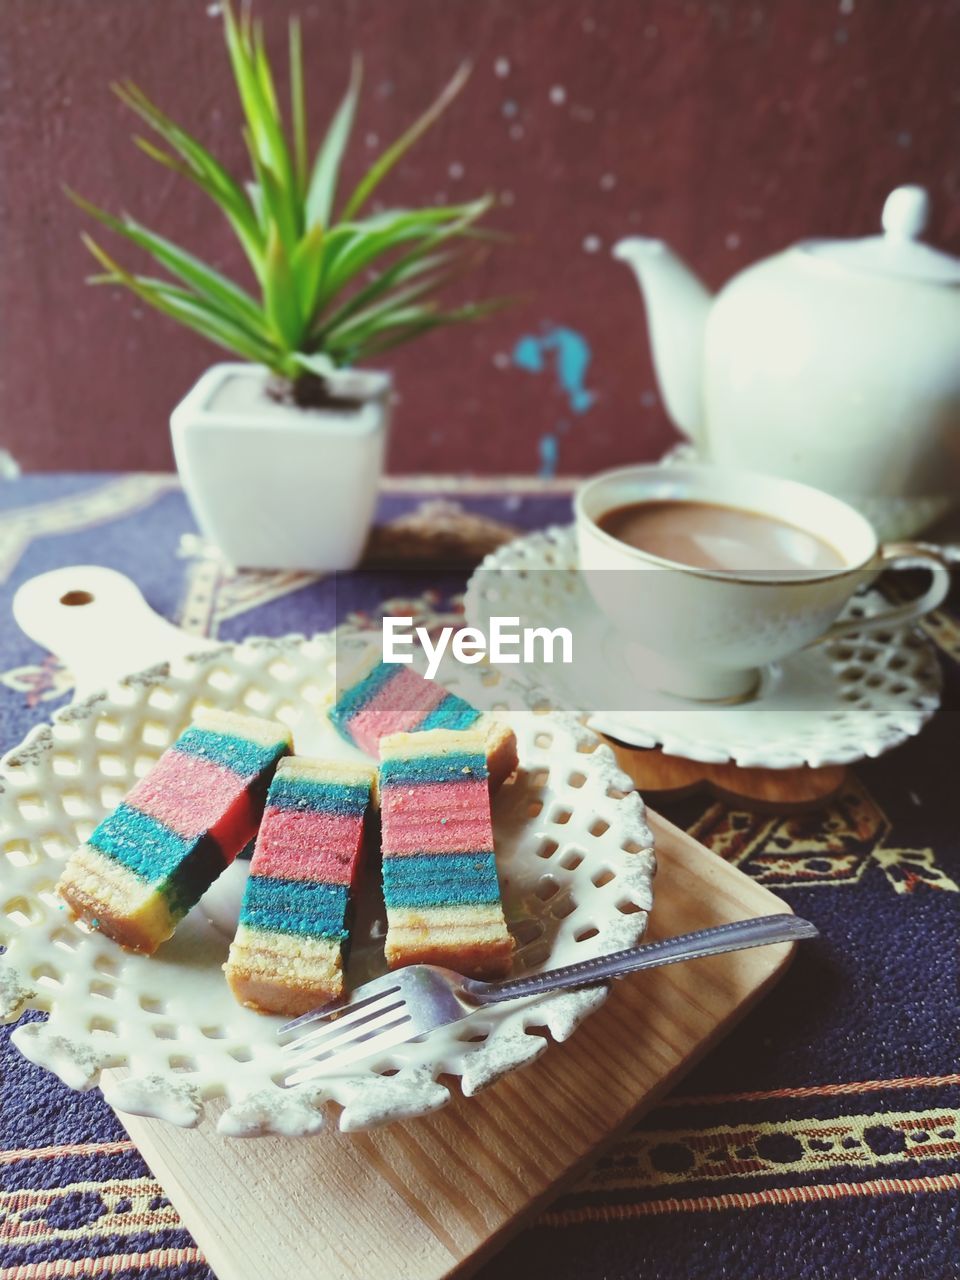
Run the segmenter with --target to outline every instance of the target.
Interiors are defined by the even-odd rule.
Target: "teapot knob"
[[[881,221],[884,232],[890,237],[902,240],[908,239],[915,240],[921,236],[926,227],[929,211],[929,197],[925,188],[915,185],[904,185],[893,190],[888,196],[884,204]]]

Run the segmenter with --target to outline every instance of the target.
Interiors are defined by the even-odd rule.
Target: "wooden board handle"
[[[52,653],[73,673],[76,698],[82,698],[106,686],[126,674],[214,646],[214,642],[185,633],[152,610],[135,584],[123,574],[103,566],[82,565],[55,570],[33,578],[18,589],[13,602],[13,616],[23,631],[38,644]]]

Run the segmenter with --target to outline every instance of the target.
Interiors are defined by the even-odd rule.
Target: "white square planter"
[[[356,409],[302,409],[279,403],[266,393],[270,373],[255,365],[223,363],[209,369],[171,414],[171,431],[176,462],[187,498],[202,532],[234,567],[328,571],[352,568],[360,558],[374,512],[382,469],[389,413],[390,376],[374,372],[346,372],[336,375],[335,392],[359,398]]]

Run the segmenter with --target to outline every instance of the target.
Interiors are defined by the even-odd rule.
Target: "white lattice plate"
[[[556,706],[592,711],[590,726],[636,747],[662,746],[666,753],[698,761],[776,768],[845,764],[882,754],[918,733],[940,704],[941,670],[931,645],[914,629],[878,631],[815,646],[765,670],[756,699],[733,706],[701,705],[641,687],[625,656],[626,645],[594,605],[578,569],[575,530],[568,526],[522,537],[488,556],[472,578],[465,597],[468,622],[486,631],[491,615],[519,615],[525,626],[571,625],[577,644],[597,660],[537,668],[538,692]],[[845,616],[868,616],[885,605],[878,591],[869,591],[852,601]]]
[[[549,1045],[543,1029],[561,1041],[606,997],[605,986],[502,1006],[318,1083],[287,1090],[279,1086],[283,1065],[275,1039],[278,1021],[237,1006],[221,973],[246,867],[236,863],[153,958],[131,954],[71,919],[53,890],[62,862],[185,726],[198,703],[238,709],[288,722],[300,752],[348,751],[318,713],[332,680],[333,639],[322,636],[229,645],[143,673],[59,713],[0,762],[0,969],[0,1018],[13,1019],[25,1008],[45,1010],[50,1018],[16,1027],[12,1039],[22,1053],[78,1090],[95,1086],[106,1067],[128,1068],[102,1081],[106,1098],[118,1109],[192,1126],[212,1097],[228,1099],[218,1125],[225,1135],[305,1134],[321,1127],[327,1101],[341,1105],[340,1128],[352,1130],[433,1111],[450,1099],[441,1077],[458,1077],[467,1096],[537,1056]],[[517,970],[554,966],[633,944],[642,936],[650,904],[654,858],[641,800],[606,748],[572,716],[525,711],[508,716],[517,733],[522,770],[495,801],[495,836],[506,911],[518,941]],[[370,901],[359,914],[349,977],[362,982],[382,964],[382,922]],[[477,670],[461,668],[462,696],[476,692]]]

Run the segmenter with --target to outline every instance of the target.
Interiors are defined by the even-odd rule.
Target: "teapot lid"
[[[923,187],[907,184],[893,190],[885,201],[881,220],[884,234],[856,239],[807,241],[800,246],[803,251],[845,267],[920,282],[940,284],[960,284],[960,260],[921,241],[920,237],[926,226],[929,210],[929,195]]]

